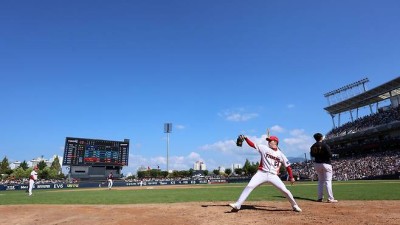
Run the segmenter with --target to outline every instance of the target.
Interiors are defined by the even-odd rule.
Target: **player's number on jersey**
[[[320,147],[314,146],[311,150],[312,153],[315,154],[321,154],[322,152],[322,148]]]

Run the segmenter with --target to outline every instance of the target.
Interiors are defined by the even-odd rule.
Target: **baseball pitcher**
[[[290,165],[290,163],[285,155],[280,150],[278,147],[279,139],[275,136],[267,136],[268,145],[258,145],[254,143],[248,138],[243,135],[239,135],[239,138],[243,139],[249,146],[257,150],[260,154],[261,158],[259,167],[256,173],[242,192],[237,202],[229,204],[236,211],[240,210],[241,206],[253,190],[253,189],[257,187],[263,183],[269,182],[283,194],[289,201],[291,205],[293,210],[297,212],[302,212],[301,208],[297,204],[290,191],[286,187],[278,175],[279,169],[282,163],[284,164],[289,174],[291,184],[295,182]]]

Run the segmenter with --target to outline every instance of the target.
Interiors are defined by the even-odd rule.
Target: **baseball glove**
[[[242,147],[243,142],[245,138],[245,136],[243,135],[239,135],[236,141],[236,145],[239,147]]]

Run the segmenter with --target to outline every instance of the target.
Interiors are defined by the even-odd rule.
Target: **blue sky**
[[[1,99],[0,122],[0,158],[6,156],[10,162],[28,160],[42,155],[46,158],[63,154],[65,137],[77,137],[116,140],[131,139],[129,166],[123,169],[124,173],[134,172],[140,166],[166,168],[167,148],[166,135],[163,130],[164,123],[169,122],[173,124],[169,147],[169,169],[188,170],[197,160],[204,161],[209,170],[237,163],[243,164],[246,159],[255,162],[259,160],[258,154],[248,147],[238,148],[234,142],[238,134],[242,133],[261,144],[267,128],[280,139],[280,146],[288,157],[304,157],[313,141],[312,134],[316,132],[327,133],[333,126],[331,117],[323,110],[329,103],[322,94],[367,77],[370,81],[366,87],[370,89],[398,77],[400,69],[400,13],[400,1],[227,1],[165,1],[161,0],[139,1],[3,1],[0,5],[0,93]]]

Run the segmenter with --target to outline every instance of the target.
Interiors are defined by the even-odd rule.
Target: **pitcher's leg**
[[[238,200],[235,204],[240,210],[241,205],[242,205],[250,194],[254,189],[255,188],[266,181],[266,173],[264,172],[258,171],[252,178],[248,184],[244,189],[241,194]]]
[[[297,204],[291,192],[287,189],[285,185],[280,178],[276,175],[269,174],[269,182],[281,192],[283,193],[286,198],[287,198],[290,203],[292,207],[297,206]]]

